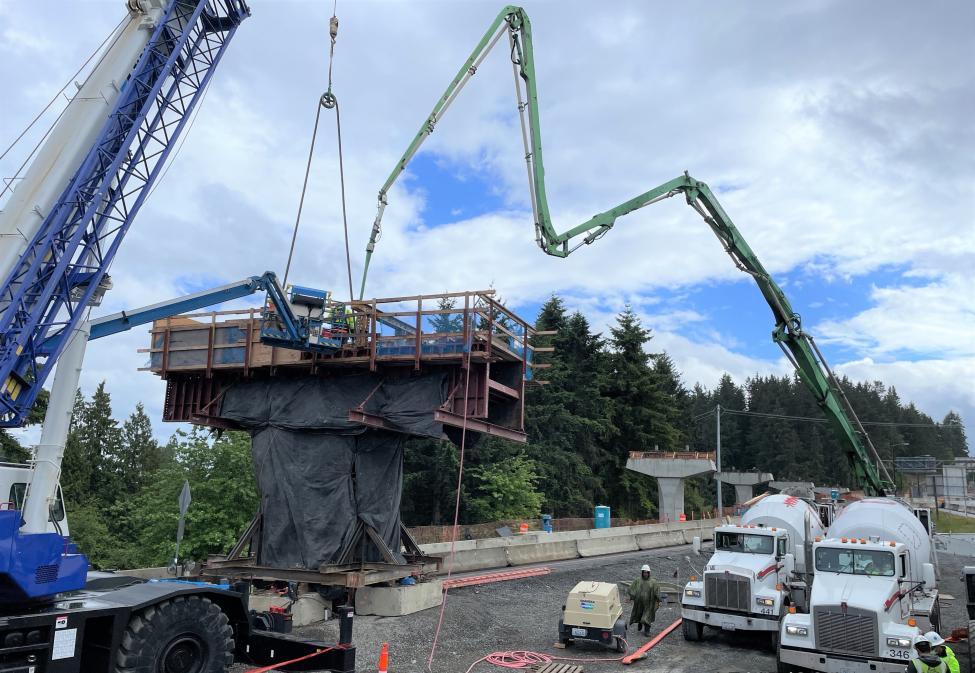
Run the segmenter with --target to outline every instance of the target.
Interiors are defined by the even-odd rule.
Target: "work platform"
[[[549,366],[533,362],[535,352],[553,350],[534,347],[533,340],[538,334],[531,325],[496,301],[491,290],[353,301],[341,347],[333,353],[316,353],[270,346],[261,342],[262,310],[225,311],[177,316],[153,322],[150,348],[139,350],[149,356],[147,369],[167,381],[163,420],[232,429],[238,426],[219,416],[220,399],[230,387],[242,381],[281,377],[315,376],[328,377],[357,372],[377,373],[379,380],[396,380],[422,373],[444,373],[450,389],[445,403],[429,411],[453,438],[466,423],[467,430],[524,442],[524,396],[526,384],[534,380],[534,371]],[[390,429],[384,419],[368,414],[365,399],[348,410],[348,420],[372,427]]]

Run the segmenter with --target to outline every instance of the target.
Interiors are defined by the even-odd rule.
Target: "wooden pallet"
[[[531,669],[535,673],[585,673],[582,666],[567,664],[556,662],[549,663],[541,664]]]

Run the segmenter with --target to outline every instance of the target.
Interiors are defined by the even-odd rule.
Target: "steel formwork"
[[[535,362],[535,353],[552,350],[533,345],[538,334],[533,327],[494,299],[492,290],[376,299],[352,302],[352,325],[341,349],[331,355],[273,347],[260,342],[261,308],[180,316],[154,322],[150,347],[139,351],[149,355],[146,368],[167,381],[163,420],[234,429],[234,424],[219,417],[219,403],[225,390],[239,382],[271,377],[334,376],[356,370],[372,372],[385,379],[440,372],[447,377],[449,392],[445,403],[429,412],[447,427],[449,437],[466,425],[467,430],[524,442],[524,396],[526,385],[535,380],[534,372],[549,366]],[[350,420],[373,427],[387,427],[385,421],[364,411],[365,399],[348,411]]]

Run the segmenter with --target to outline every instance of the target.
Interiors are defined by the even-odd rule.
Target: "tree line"
[[[698,383],[688,388],[670,355],[654,351],[652,334],[629,307],[620,313],[606,336],[595,332],[583,314],[568,311],[561,298],[554,296],[541,307],[535,328],[556,334],[537,338],[536,345],[556,348],[545,360],[552,367],[539,371],[546,384],[531,386],[526,395],[526,429],[529,442],[523,445],[492,437],[484,438],[466,452],[460,518],[465,523],[512,518],[533,518],[544,512],[559,517],[591,517],[595,504],[610,505],[615,517],[635,519],[654,518],[657,513],[656,480],[625,470],[629,451],[716,449],[716,406],[721,405],[722,468],[737,470],[760,468],[780,479],[853,487],[847,455],[810,393],[797,376],[755,375],[739,385],[726,373],[710,388]],[[895,388],[879,382],[853,382],[844,377],[839,381],[859,417],[870,424],[866,428],[882,460],[927,454],[944,461],[969,454],[964,428],[958,414],[950,410],[940,422],[901,400]],[[453,519],[457,466],[457,449],[447,442],[411,440],[406,453],[403,517],[408,524],[450,523]],[[689,512],[710,511],[717,498],[713,477],[686,480],[685,507]],[[722,489],[728,505],[733,504],[733,489]]]
[[[610,505],[614,517],[643,519],[657,516],[656,480],[624,469],[629,451],[715,449],[715,407],[720,404],[723,468],[730,469],[762,468],[780,478],[852,486],[845,453],[804,385],[794,376],[753,376],[740,385],[725,374],[712,387],[686,385],[671,357],[654,350],[652,333],[629,307],[620,313],[606,336],[595,331],[582,314],[568,311],[559,296],[544,303],[536,320],[536,329],[554,334],[537,338],[536,346],[554,346],[554,352],[537,356],[551,367],[536,372],[546,383],[530,385],[526,398],[527,445],[496,438],[469,436],[461,486],[460,521],[470,523],[537,517],[542,511],[558,517],[591,517],[594,505]],[[205,429],[178,430],[164,445],[154,439],[151,423],[141,404],[121,423],[114,419],[110,396],[103,381],[90,398],[77,394],[60,478],[72,536],[97,566],[111,568],[167,565],[174,553],[179,493],[187,480],[193,494],[180,556],[192,560],[227,551],[254,515],[259,502],[247,434],[234,431],[215,436]],[[879,382],[853,382],[843,379],[841,384],[861,419],[875,424],[867,428],[882,459],[928,454],[945,461],[969,453],[961,417],[950,411],[939,423],[899,397],[896,390]],[[412,439],[406,443],[401,514],[407,525],[445,524],[454,520],[459,448],[446,440]],[[709,511],[715,502],[715,484],[712,478],[695,478],[684,485],[687,512]],[[6,460],[24,461],[30,454],[13,436],[0,430],[0,450]],[[29,420],[40,423],[48,397],[42,395]],[[724,490],[728,505],[733,501],[733,488]],[[446,321],[442,331],[455,331]],[[439,320],[457,319],[445,313]]]

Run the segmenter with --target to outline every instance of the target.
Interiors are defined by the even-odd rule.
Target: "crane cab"
[[[31,474],[30,467],[24,464],[0,462],[0,509],[11,509],[22,510],[26,493]],[[64,503],[60,486],[57,486],[55,504],[51,511],[51,517],[48,522],[46,532],[53,533],[59,533],[65,536],[69,535],[68,523]]]

